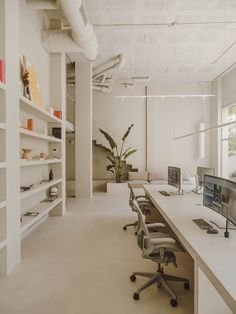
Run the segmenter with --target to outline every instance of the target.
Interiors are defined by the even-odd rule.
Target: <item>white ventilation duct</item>
[[[98,53],[98,45],[92,25],[90,24],[86,14],[82,0],[60,0],[59,2],[62,9],[64,13],[66,19],[71,27],[71,31],[63,30],[50,30],[44,32],[44,39],[43,44],[45,48],[51,53],[66,52],[80,52],[84,57],[90,61],[94,61],[97,57]]]
[[[93,90],[104,92],[108,92],[107,93],[111,92],[111,89],[109,87],[101,86],[93,85]]]
[[[112,69],[119,69],[123,67],[125,63],[125,59],[123,55],[121,54],[111,59],[103,64],[99,66],[94,68],[93,71],[93,80],[95,80],[100,77],[107,73],[108,72]]]

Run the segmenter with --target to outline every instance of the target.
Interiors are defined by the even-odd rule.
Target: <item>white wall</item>
[[[134,126],[127,140],[127,145],[138,150],[137,152],[128,158],[128,163],[130,163],[141,170],[145,170],[145,153],[144,149],[145,145],[145,101],[141,99],[131,99],[122,101],[118,99],[112,98],[116,95],[144,95],[145,90],[144,87],[138,87],[134,89],[116,88],[113,89],[111,93],[101,93],[93,90],[93,139],[97,139],[99,143],[103,143],[104,140],[102,135],[98,131],[99,128],[103,129],[113,136],[117,142],[120,142],[122,137],[128,126],[134,123]]]
[[[209,137],[210,136],[206,135],[206,155],[204,160],[199,159],[198,136],[194,136],[178,140],[174,140],[173,138],[193,132],[198,130],[198,126],[202,119],[202,115],[206,127],[210,127],[210,107],[209,100],[205,100],[203,104],[201,99],[197,98],[188,98],[184,99],[178,98],[167,98],[163,100],[158,98],[152,99],[148,98],[148,171],[166,171],[168,165],[175,165],[181,167],[187,172],[195,175],[196,166],[210,166],[210,160]],[[151,86],[147,89],[149,94],[201,94],[202,90],[201,85],[197,84],[192,86],[183,85],[168,87],[169,88]]]
[[[180,99],[167,99],[163,101],[157,98],[153,99],[149,98],[147,108],[147,130],[148,148],[147,152],[148,158],[148,171],[166,171],[168,165],[173,165],[180,166],[190,173],[194,174],[197,165],[210,166],[210,150],[209,135],[206,136],[206,157],[203,161],[198,158],[198,136],[180,140],[174,142],[173,137],[182,135],[196,131],[201,120],[201,100],[193,98],[184,100]],[[145,124],[145,100],[141,99],[126,100],[122,101],[113,98],[114,95],[144,95],[145,91],[145,87],[140,87],[132,90],[120,89],[113,89],[113,93],[109,94],[94,92],[93,103],[93,138],[98,137],[97,133],[98,125],[97,121],[100,123],[100,127],[116,135],[121,135],[130,123],[134,123],[135,126],[130,135],[129,140],[131,146],[137,148],[138,152],[130,157],[129,161],[140,170],[145,170],[145,147],[146,143]],[[148,94],[179,94],[183,93],[190,94],[198,94],[202,93],[202,88],[198,84],[191,86],[182,85],[177,86],[165,87],[156,86],[152,85],[148,87]],[[205,100],[203,107],[203,115],[206,127],[210,127],[210,107],[209,100]]]

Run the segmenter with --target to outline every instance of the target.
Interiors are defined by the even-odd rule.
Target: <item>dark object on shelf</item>
[[[31,186],[21,186],[20,189],[21,192],[26,192],[24,191],[30,190]]]
[[[61,128],[54,128],[56,127],[52,128],[52,135],[56,138],[61,139]]]
[[[23,215],[26,216],[35,217],[36,216],[40,213],[38,212],[27,212]]]
[[[49,181],[52,181],[53,179],[53,173],[52,168],[49,173]]]

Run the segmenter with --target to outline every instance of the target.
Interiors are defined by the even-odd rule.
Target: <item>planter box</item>
[[[107,193],[129,193],[129,191],[128,184],[126,182],[122,183],[118,183],[108,182],[107,185]]]

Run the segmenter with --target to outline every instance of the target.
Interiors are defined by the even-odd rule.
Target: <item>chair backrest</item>
[[[133,201],[137,199],[136,198],[132,185],[129,183],[128,182],[128,186],[130,190],[129,203],[129,204],[133,209]]]
[[[149,237],[149,232],[147,227],[145,223],[145,214],[144,216],[141,210],[137,201],[135,200],[133,200],[133,205],[138,215],[139,227],[139,232],[142,231],[146,237]]]

